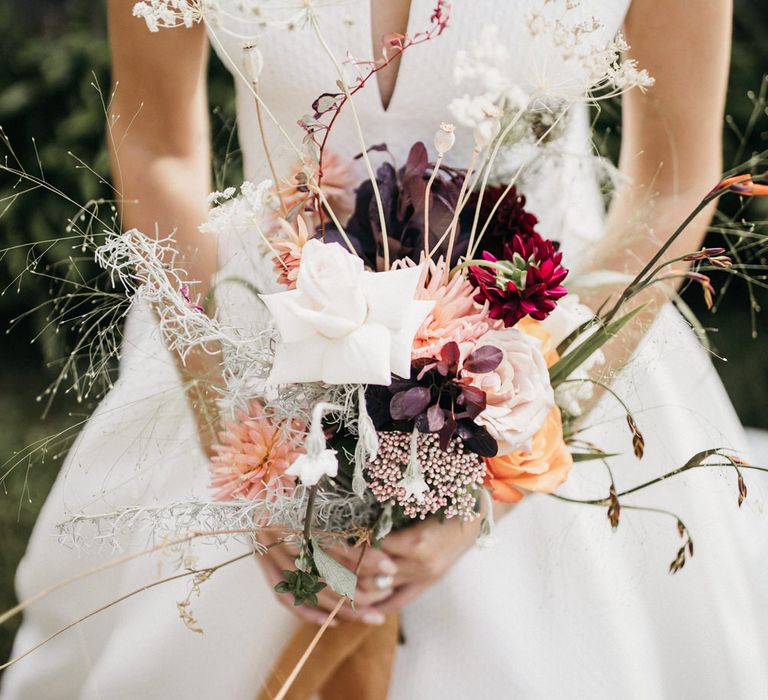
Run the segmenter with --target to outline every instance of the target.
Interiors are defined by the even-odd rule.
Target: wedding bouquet
[[[184,272],[166,264],[175,257],[172,240],[154,241],[135,231],[111,236],[96,255],[138,298],[154,304],[168,346],[183,353],[198,345],[220,354],[225,385],[220,396],[228,411],[211,466],[215,499],[261,503],[258,518],[265,525],[276,525],[297,499],[305,506],[297,572],[288,572],[279,588],[311,603],[323,577],[338,592],[352,598],[355,577],[321,553],[321,532],[364,532],[371,543],[414,520],[431,516],[482,520],[482,539],[491,533],[493,499],[515,503],[529,492],[552,492],[565,481],[575,460],[605,458],[604,452],[565,437],[594,388],[586,370],[601,361],[600,348],[641,310],[622,310],[622,303],[652,281],[641,277],[606,316],[597,316],[564,286],[568,272],[557,242],[542,236],[518,186],[521,173],[546,149],[555,149],[570,106],[579,101],[593,101],[653,84],[650,75],[619,55],[627,48],[622,38],[585,49],[580,39],[599,28],[535,12],[528,20],[535,45],[556,46],[572,67],[573,80],[553,82],[539,70],[537,84],[522,86],[503,79],[512,56],[498,44],[494,28],[485,29],[482,43],[458,54],[455,73],[459,84],[471,83],[475,93],[458,96],[448,108],[475,143],[465,168],[443,163],[456,142],[455,124],[436,124],[433,159],[425,143],[414,143],[404,163],[397,163],[384,144],[359,146],[368,176],[351,194],[352,166],[328,150],[329,137],[340,113],[347,108],[357,124],[353,96],[404,51],[438,38],[448,26],[450,4],[439,0],[425,32],[387,36],[383,56],[373,61],[328,56],[338,69],[337,91],[321,93],[299,124],[306,135],[298,163],[290,174],[276,173],[266,139],[262,145],[274,179],[212,194],[212,216],[201,230],[213,234],[236,230],[273,261],[275,279],[285,290],[266,294],[246,279],[254,307],[266,306],[265,328],[247,338],[192,303]],[[216,23],[216,6],[154,1],[137,3],[134,11],[152,30],[200,21]],[[243,44],[242,67],[261,119],[264,108],[258,89],[263,61],[256,42]],[[301,15],[327,49],[316,15],[310,7]],[[636,455],[641,456],[644,437],[628,415]],[[374,153],[386,156],[377,169],[371,164]]]

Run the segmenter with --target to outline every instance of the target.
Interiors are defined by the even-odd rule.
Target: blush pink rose
[[[474,420],[486,428],[498,443],[498,455],[504,455],[518,450],[531,451],[531,438],[538,432],[554,404],[553,390],[550,384],[547,364],[541,351],[539,341],[513,328],[491,330],[483,335],[477,343],[478,348],[488,344],[502,350],[503,360],[493,372],[482,374],[464,373],[471,378],[471,383],[485,392],[487,404],[485,410]]]

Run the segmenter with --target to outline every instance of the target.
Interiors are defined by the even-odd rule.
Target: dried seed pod
[[[738,475],[738,506],[741,507],[747,496],[747,487],[743,476],[740,472]]]
[[[609,497],[609,507],[607,513],[612,529],[616,530],[619,524],[621,510],[621,506],[613,483],[610,488]]]
[[[642,459],[644,454],[645,444],[644,436],[639,429],[632,415],[628,413],[626,419],[632,435],[632,444],[634,453],[637,459]]]
[[[445,155],[453,146],[455,142],[455,125],[448,123],[441,123],[439,128],[435,134],[434,139],[434,144],[438,154],[441,156]]]

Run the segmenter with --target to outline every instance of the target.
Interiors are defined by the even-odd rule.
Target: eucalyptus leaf
[[[319,573],[325,580],[330,588],[338,594],[354,600],[357,578],[356,574],[341,564],[329,555],[323,551],[317,539],[312,537],[313,552],[315,564]]]

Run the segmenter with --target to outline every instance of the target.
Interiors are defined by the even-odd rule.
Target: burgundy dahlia
[[[538,320],[544,320],[556,306],[556,301],[566,295],[567,291],[562,284],[569,271],[561,266],[562,253],[556,250],[551,241],[542,239],[537,235],[528,239],[517,234],[504,248],[504,255],[500,259],[487,251],[483,251],[483,259],[493,265],[470,266],[469,281],[478,289],[473,299],[481,304],[487,301],[489,305],[489,316],[494,319],[502,319],[505,326],[510,328],[526,315]]]
[[[531,238],[541,238],[535,228],[538,222],[537,217],[525,209],[526,199],[524,195],[518,193],[516,187],[512,186],[509,192],[500,202],[491,222],[482,237],[482,248],[498,258],[504,258],[504,246],[511,241],[516,234],[526,239]],[[486,187],[480,207],[479,222],[480,231],[488,219],[493,208],[503,195],[506,188],[498,186]],[[471,228],[479,198],[479,192],[474,192],[461,215],[462,227]]]

